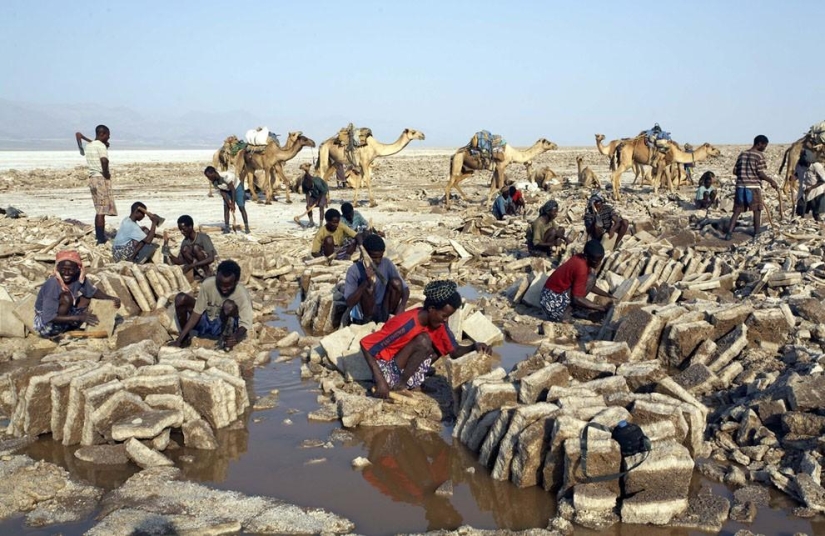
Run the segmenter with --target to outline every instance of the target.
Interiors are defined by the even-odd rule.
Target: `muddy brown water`
[[[521,529],[546,527],[556,508],[553,496],[539,487],[520,489],[507,482],[493,480],[472,453],[451,438],[451,426],[445,426],[441,434],[420,434],[405,428],[362,428],[352,432],[341,430],[337,423],[310,423],[306,415],[318,407],[319,388],[313,380],[300,380],[300,358],[284,363],[272,363],[255,370],[248,382],[251,396],[263,396],[278,388],[280,401],[276,408],[248,413],[239,429],[218,431],[220,447],[215,451],[201,451],[183,448],[167,453],[183,471],[183,477],[215,488],[273,497],[302,506],[320,507],[353,520],[359,534],[376,535],[456,528],[464,524],[479,528]],[[136,466],[101,467],[79,461],[72,454],[77,447],[64,447],[46,436],[25,450],[31,457],[56,463],[80,479],[111,491],[137,472]],[[732,534],[743,527],[766,535],[825,534],[825,521],[798,519],[788,513],[796,504],[772,490],[772,507],[761,510],[752,526],[728,522],[721,534]],[[42,535],[60,533],[67,536],[79,535],[95,524],[94,519],[43,528],[26,527],[22,516],[0,522],[0,534]],[[618,525],[599,533],[620,536],[680,536],[704,533],[679,529]],[[534,352],[534,347],[508,343],[497,349],[501,364],[506,369]],[[278,308],[276,325],[302,331],[293,311],[299,305],[297,299],[285,308]],[[447,480],[453,481],[454,493],[451,497],[438,497],[434,491]],[[351,468],[353,458],[366,456],[373,464],[362,471]],[[464,286],[461,293],[471,300],[484,295]],[[732,499],[732,493],[722,485],[712,484],[715,491]],[[597,532],[576,527],[576,535],[589,535]],[[705,482],[697,475],[693,483],[696,488]]]

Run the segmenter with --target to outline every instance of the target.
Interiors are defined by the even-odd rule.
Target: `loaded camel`
[[[348,181],[354,188],[353,204],[358,201],[358,189],[365,183],[367,188],[370,206],[378,206],[374,199],[371,184],[371,165],[375,158],[390,156],[396,154],[402,150],[413,140],[425,140],[424,133],[408,128],[403,131],[395,142],[389,144],[385,144],[378,141],[371,135],[367,137],[366,144],[354,148],[355,159],[360,165],[362,171],[360,178],[356,170],[350,169]],[[326,181],[340,168],[345,169],[349,163],[345,147],[338,143],[338,137],[335,136],[324,141],[319,148],[319,155],[316,170],[321,177]]]
[[[553,179],[559,177],[551,168],[546,166],[537,171],[533,167],[533,160],[529,160],[524,163],[526,173],[528,181],[537,185],[541,189],[546,191],[549,187],[549,182]]]
[[[524,151],[520,151],[509,144],[505,145],[504,149],[498,156],[494,157],[494,169],[486,204],[490,204],[493,194],[504,186],[506,167],[512,163],[526,163],[544,152],[557,149],[557,145],[543,138],[537,141],[533,146]],[[468,147],[464,146],[456,151],[451,158],[449,181],[445,191],[445,200],[446,206],[449,210],[451,203],[450,192],[454,187],[464,200],[468,199],[459,185],[463,180],[473,175],[474,171],[483,170],[483,165],[481,155],[474,155],[469,152]]]
[[[606,146],[601,144],[606,137],[602,134],[595,134],[596,146],[601,155],[609,156],[609,169],[614,172],[616,165],[615,154],[616,148],[621,144],[632,140],[630,138],[623,138],[610,141]],[[644,182],[645,173],[644,166],[643,166],[635,162],[633,164],[634,178],[633,183],[635,184],[640,176]]]
[[[241,180],[245,180],[247,175],[251,175],[248,185],[253,198],[257,200],[257,193],[255,189],[255,171],[260,170],[264,171],[262,187],[265,193],[265,204],[272,204],[273,192],[277,190],[280,182],[283,181],[286,187],[286,202],[291,204],[290,191],[290,183],[283,173],[283,164],[296,156],[303,147],[315,147],[315,142],[305,136],[299,131],[290,133],[283,149],[274,139],[269,141],[262,152],[243,151],[236,155],[235,164],[238,176]]]
[[[238,143],[238,139],[235,135],[231,135],[225,139],[221,147],[213,153],[212,166],[219,171],[227,171],[233,159],[231,151],[233,146]],[[208,197],[213,197],[212,183],[210,181]]]
[[[577,176],[581,187],[585,188],[598,189],[600,188],[600,183],[598,178],[588,165],[588,167],[583,167],[583,157],[580,155],[576,157],[578,172]]]
[[[621,200],[620,186],[622,173],[630,168],[635,164],[647,165],[654,167],[659,166],[660,162],[663,158],[663,153],[656,149],[648,146],[646,142],[646,137],[643,133],[630,140],[621,142],[617,147],[615,152],[616,160],[616,166],[611,175],[611,180],[614,198],[617,202]],[[658,190],[658,186],[654,177],[654,192]]]

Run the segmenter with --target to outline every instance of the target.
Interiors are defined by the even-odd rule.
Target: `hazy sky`
[[[681,142],[747,143],[759,132],[780,143],[796,139],[813,123],[825,119],[825,74],[820,61],[825,2],[724,1],[658,2],[452,2],[446,1],[384,2],[362,1],[247,2],[207,1],[72,2],[63,1],[7,2],[0,3],[0,47],[4,51],[0,80],[0,98],[33,103],[90,103],[125,107],[149,116],[244,110],[260,115],[260,122],[280,131],[303,129],[302,120],[326,132],[309,134],[321,140],[349,121],[372,127],[379,139],[394,138],[405,126],[425,131],[428,146],[463,145],[475,130],[488,129],[521,146],[544,136],[562,145],[589,145],[598,131],[611,138],[633,135],[657,121]]]

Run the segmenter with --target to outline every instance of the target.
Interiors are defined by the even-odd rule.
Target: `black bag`
[[[582,483],[591,483],[608,481],[620,478],[644,463],[649,455],[651,448],[651,442],[638,425],[621,420],[612,431],[608,427],[597,423],[588,423],[584,428],[580,437],[580,451],[582,472],[584,476]],[[588,431],[590,427],[610,433],[612,439],[619,444],[622,458],[644,453],[643,458],[623,472],[612,474],[589,477],[587,473],[587,439]]]

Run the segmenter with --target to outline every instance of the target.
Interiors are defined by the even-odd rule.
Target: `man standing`
[[[220,192],[223,199],[224,207],[224,216],[225,226],[223,230],[224,235],[230,233],[229,216],[230,211],[234,213],[237,207],[241,212],[246,234],[250,233],[247,213],[245,209],[245,194],[242,181],[237,178],[233,172],[228,170],[220,174],[213,166],[209,166],[204,169],[204,174],[213,186]]]
[[[195,231],[193,219],[188,215],[182,215],[177,219],[178,228],[184,237],[177,256],[171,253],[168,243],[168,238],[165,234],[162,252],[173,265],[181,265],[184,274],[192,270],[195,279],[200,281],[212,275],[212,265],[216,256],[216,251],[212,242],[207,233]]]
[[[766,172],[766,163],[763,154],[767,147],[769,142],[768,138],[762,134],[755,137],[753,146],[748,150],[741,153],[738,157],[733,171],[736,176],[736,182],[734,208],[728,231],[725,236],[725,240],[730,240],[738,218],[743,211],[751,210],[753,214],[754,228],[753,239],[755,240],[760,231],[761,217],[761,212],[764,205],[762,196],[761,181],[768,182],[773,188],[777,189],[777,184]]]
[[[306,197],[306,206],[308,213],[310,227],[314,226],[312,211],[313,206],[319,208],[319,225],[321,225],[324,218],[325,210],[328,203],[328,196],[329,188],[326,182],[320,177],[311,175],[308,167],[304,169],[304,173],[301,184],[301,187]]]
[[[201,284],[197,299],[185,293],[179,293],[175,299],[175,306],[178,323],[181,327],[179,337],[169,345],[184,347],[190,344],[192,334],[201,337],[218,339],[218,348],[228,351],[244,339],[253,326],[253,310],[250,296],[243,284],[239,283],[241,275],[241,268],[234,260],[224,260],[217,266],[217,276],[208,278]]]
[[[96,213],[95,220],[95,230],[97,243],[102,244],[106,242],[105,229],[105,216],[118,216],[111,187],[111,177],[109,168],[108,151],[110,135],[109,127],[102,125],[98,125],[95,130],[95,140],[88,143],[85,149],[85,154],[87,164],[90,189]],[[82,155],[84,152],[80,144],[82,139],[87,139],[79,131],[75,136]]]

